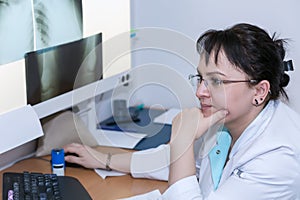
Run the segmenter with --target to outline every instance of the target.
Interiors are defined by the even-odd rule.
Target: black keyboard
[[[18,173],[12,172],[7,172],[3,174],[3,200],[77,200],[90,200],[92,199],[81,183],[77,179],[73,177],[65,176],[58,176],[55,174],[48,174],[29,172]]]

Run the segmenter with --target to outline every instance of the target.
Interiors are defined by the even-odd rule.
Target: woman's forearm
[[[128,152],[126,153],[122,153],[112,154],[111,159],[110,157],[110,162],[109,167],[114,170],[116,170],[122,172],[129,173],[131,172],[130,169],[131,164],[132,152]],[[107,158],[108,158],[106,155],[106,159],[105,164],[106,165],[108,161]]]
[[[171,146],[171,161],[169,177],[169,185],[171,185],[181,179],[190,176],[195,175],[196,171],[195,166],[194,154],[193,145],[192,143],[182,154],[183,155],[178,156],[178,152],[175,153],[177,147],[172,145]],[[174,155],[177,155],[177,157],[174,157]]]

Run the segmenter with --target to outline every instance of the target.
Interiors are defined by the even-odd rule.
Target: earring
[[[255,105],[258,106],[258,101],[259,100],[255,99]]]

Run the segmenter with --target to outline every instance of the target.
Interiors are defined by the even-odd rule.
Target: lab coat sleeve
[[[247,180],[243,180],[233,175],[227,180],[225,184],[216,191],[212,191],[208,197],[204,197],[198,183],[196,176],[192,176],[184,178],[178,181],[169,187],[162,195],[162,199],[167,200],[174,200],[172,199],[181,200],[232,200],[249,199],[253,200],[252,195],[253,193],[259,200],[259,193],[262,195],[263,190],[261,189],[259,184],[253,183],[247,183]]]
[[[167,181],[168,179],[169,174],[170,154],[170,148],[168,144],[164,144],[156,148],[153,148],[136,152],[133,153],[131,160],[131,164],[130,168],[132,176],[136,178],[146,178],[159,180],[163,180]]]
[[[162,196],[163,197],[162,199],[170,200],[174,199],[181,200],[191,200],[198,199],[200,200],[204,198],[202,198],[199,186],[196,176],[191,176],[184,178],[176,182],[172,185],[164,192]]]

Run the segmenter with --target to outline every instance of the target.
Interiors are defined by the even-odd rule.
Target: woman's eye
[[[211,78],[211,81],[213,85],[221,85],[222,84],[222,80],[221,80],[217,78]]]

